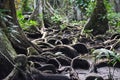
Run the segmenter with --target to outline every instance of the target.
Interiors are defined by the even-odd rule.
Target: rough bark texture
[[[0,80],[1,80],[7,76],[11,71],[13,68],[14,62],[13,60],[16,55],[17,55],[15,51],[25,54],[26,48],[30,46],[34,46],[36,49],[36,46],[35,46],[27,39],[22,30],[20,27],[20,26],[17,20],[15,7],[14,2],[14,0],[0,0],[0,8],[1,10],[5,10],[4,12],[0,12]],[[37,50],[40,52],[42,51]]]
[[[14,49],[11,44],[11,43],[7,37],[5,33],[9,33],[7,31],[8,28],[5,26],[7,26],[4,21],[6,21],[4,19],[5,17],[1,15],[0,16],[0,80],[1,80],[7,76],[11,71],[13,69],[13,65],[12,66],[11,61],[13,63],[13,59],[16,55],[16,53]],[[4,9],[5,7],[6,10],[10,10],[8,9],[9,5],[4,5],[9,3],[9,1],[7,0],[0,0],[0,9]],[[9,11],[5,11],[7,12],[3,12],[2,14],[8,14]]]
[[[107,15],[107,11],[104,4],[104,0],[97,0],[96,6],[89,20],[88,19],[88,23],[85,25],[84,30],[92,30],[92,34],[95,35],[107,33],[105,32],[109,29]]]
[[[13,62],[13,59],[16,55],[16,53],[11,44],[7,37],[3,31],[2,26],[3,28],[2,23],[0,19],[0,80],[1,80],[7,76],[11,71],[13,69],[13,65],[9,62]]]
[[[13,65],[9,61],[13,62],[13,57],[15,57],[16,56],[16,53],[11,45],[11,44],[4,33],[5,33],[0,30],[0,80],[8,75],[11,71],[13,69]],[[8,61],[8,60],[10,60]],[[8,58],[8,59],[7,59]]]
[[[5,12],[5,15],[7,15],[11,17],[11,18],[6,17],[7,21],[4,21],[5,25],[4,26],[5,30],[9,32],[5,34],[7,35],[7,36],[15,48],[17,44],[17,48],[19,48],[23,50],[24,48],[28,47],[27,43],[23,37],[23,33],[19,26],[19,24],[16,17],[16,13],[15,9],[14,0],[4,0],[6,1],[2,1],[4,2],[0,4],[6,5],[8,6],[2,6],[2,9],[7,10],[9,10]]]
[[[16,51],[21,53],[25,54],[26,50],[27,47],[31,46],[32,43],[29,41],[28,40],[20,27],[20,26],[17,19],[16,14],[15,5],[14,4],[14,0],[4,0],[4,1],[0,3],[1,7],[1,9],[7,10],[9,11],[7,11],[3,14],[10,16],[11,18],[6,17],[7,21],[4,21],[5,25],[4,26],[5,30],[9,33],[6,33],[6,34],[8,38],[11,42]],[[36,46],[32,45],[33,47],[37,48],[38,51],[41,52]]]

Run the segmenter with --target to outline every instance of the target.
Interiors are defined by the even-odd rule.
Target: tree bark
[[[41,27],[44,27],[43,12],[43,0],[39,0],[35,1],[36,6],[35,4],[34,6],[36,7],[34,7],[35,9],[31,15],[29,19],[30,20],[35,20],[39,23]]]
[[[13,58],[17,55],[14,49],[11,44],[11,43],[6,35],[7,31],[6,25],[7,26],[4,21],[5,21],[5,15],[3,14],[8,14],[8,10],[7,12],[0,13],[1,14],[0,17],[0,80],[1,80],[7,76],[11,71],[13,69],[13,65],[10,63],[13,63]],[[4,7],[7,11],[9,6],[10,5],[4,5],[9,3],[9,1],[4,0],[0,0],[0,9],[4,9]],[[14,14],[13,17],[15,17]]]
[[[15,0],[7,0],[3,1],[3,3],[0,3],[0,4],[4,5],[0,7],[2,8],[0,9],[9,10],[7,11],[3,14],[9,16],[12,18],[6,17],[7,21],[4,21],[5,25],[4,26],[5,30],[9,32],[7,33],[5,33],[8,38],[17,52],[20,53],[26,54],[24,53],[26,53],[26,49],[30,46],[32,46],[37,49],[37,51],[41,53],[42,50],[39,50],[37,46],[33,45],[26,37],[24,33],[20,27],[20,26],[17,19],[16,14],[15,6],[14,1]]]
[[[20,27],[20,26],[17,20],[15,7],[14,2],[14,0],[0,0],[0,9],[4,11],[2,12],[0,12],[0,80],[1,80],[7,76],[11,71],[13,69],[14,63],[13,58],[14,60],[14,58],[19,52],[25,54],[27,47],[32,46],[37,49],[37,52],[38,50],[40,54],[42,50],[40,50],[27,39],[22,30]],[[17,54],[16,52],[17,50]],[[21,51],[22,50],[24,51]]]
[[[107,33],[105,32],[109,29],[107,16],[107,12],[106,8],[104,4],[104,0],[97,0],[95,9],[94,10],[90,18],[84,28],[84,30],[93,30],[90,32],[94,35],[102,34]]]
[[[0,80],[1,80],[7,76],[11,71],[13,69],[13,65],[10,63],[13,63],[13,59],[16,55],[16,53],[12,46],[11,45],[11,44],[4,32],[0,29]],[[0,27],[1,29],[1,25]]]
[[[117,13],[120,12],[120,0],[114,0],[115,8],[115,10]]]

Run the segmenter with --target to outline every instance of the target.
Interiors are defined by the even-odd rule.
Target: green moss
[[[15,51],[10,42],[3,31],[1,29],[0,31],[0,42],[1,46],[0,44],[0,50],[4,55],[10,59],[11,58],[13,58],[17,55]]]

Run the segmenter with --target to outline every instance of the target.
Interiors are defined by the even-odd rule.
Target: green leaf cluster
[[[120,13],[111,12],[113,13],[108,13],[108,16],[109,22],[111,26],[115,26],[118,27],[119,26],[120,28]]]
[[[57,24],[61,23],[62,19],[62,16],[57,14],[55,14],[55,15],[51,17],[52,22],[56,24]]]
[[[62,24],[61,26],[60,24],[60,29],[63,30],[68,26],[66,24]]]
[[[80,11],[84,11],[82,12],[86,11],[86,7],[87,8],[90,1],[91,0],[75,0],[75,4],[82,10]]]
[[[110,61],[108,62],[113,64],[113,65],[117,64],[115,63],[119,61],[120,63],[120,55],[112,51],[107,49],[101,48],[102,49],[97,49],[93,51],[94,56],[95,55],[96,60],[99,59],[106,58]]]
[[[36,26],[38,25],[37,21],[31,20],[25,20],[25,16],[23,15],[21,11],[17,11],[18,20],[23,30],[25,30],[31,27]]]

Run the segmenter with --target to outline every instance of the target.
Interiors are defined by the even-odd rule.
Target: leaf
[[[114,52],[107,49],[101,48],[102,49],[97,49],[94,51],[93,52],[93,53],[96,57],[97,59],[105,57],[110,58],[115,57],[116,54]]]

